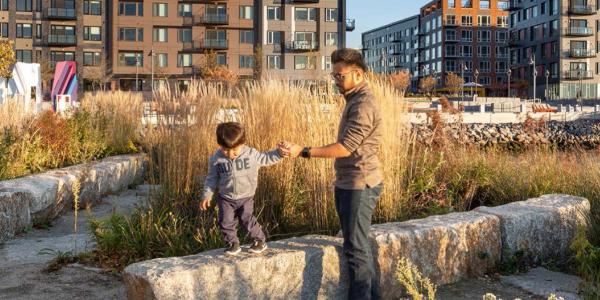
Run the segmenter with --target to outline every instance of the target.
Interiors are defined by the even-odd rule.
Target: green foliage
[[[578,273],[584,280],[582,288],[585,299],[600,299],[600,247],[592,245],[587,238],[585,228],[579,228],[576,236],[571,245],[571,249],[576,253],[575,257],[578,267]]]

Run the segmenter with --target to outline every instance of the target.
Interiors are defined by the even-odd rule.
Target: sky
[[[418,14],[421,7],[432,0],[347,0],[347,18],[356,19],[356,29],[352,32],[348,32],[347,37],[347,47],[356,48],[361,48],[361,34],[366,31],[387,24]]]

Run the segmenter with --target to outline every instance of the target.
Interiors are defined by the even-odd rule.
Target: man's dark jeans
[[[370,230],[372,214],[381,193],[381,185],[375,187],[362,190],[346,190],[335,187],[335,203],[341,226],[344,240],[343,249],[348,260],[349,268],[350,285],[349,290],[349,299],[379,299],[378,283],[374,282],[376,278],[368,235]]]

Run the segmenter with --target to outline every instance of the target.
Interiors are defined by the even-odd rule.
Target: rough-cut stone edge
[[[395,278],[396,265],[402,258],[406,258],[414,264],[424,276],[429,278],[437,284],[449,284],[468,277],[481,276],[495,267],[496,261],[500,259],[501,251],[500,221],[497,216],[472,211],[431,216],[423,219],[418,219],[401,222],[372,225],[370,237],[382,298],[399,298],[404,290]],[[453,256],[453,265],[441,265],[441,258],[450,259],[445,253],[450,250],[458,256]],[[466,243],[473,234],[477,234],[478,238],[471,244]],[[451,248],[444,248],[440,243],[443,237]],[[417,250],[405,248],[410,246],[418,246]],[[428,255],[430,259],[421,260]],[[426,243],[432,247],[425,247]]]
[[[270,250],[260,255],[243,252],[236,257],[225,256],[222,249],[216,249],[189,256],[172,258],[160,258],[136,263],[128,266],[123,272],[123,278],[127,287],[128,299],[278,299],[343,299],[347,298],[348,283],[347,264],[343,258],[342,239],[328,236],[313,235],[287,239],[268,243]],[[283,295],[269,295],[259,291],[243,292],[244,288],[242,284],[236,288],[225,284],[222,290],[211,290],[208,294],[213,297],[201,293],[203,284],[208,283],[194,278],[193,270],[212,270],[211,274],[221,274],[210,278],[209,283],[216,284],[228,269],[235,268],[237,264],[251,264],[255,261],[267,260],[279,255],[295,257],[302,256],[310,267],[316,265],[322,268],[310,268],[301,274],[303,278],[308,277],[316,280],[309,286],[304,286],[305,282],[273,282],[273,285],[286,285],[287,292]],[[285,272],[285,264],[294,264],[295,260],[287,261],[282,265],[275,260],[267,263],[280,272]],[[236,273],[235,277],[223,278],[223,282],[244,282],[244,275]],[[167,269],[156,268],[162,264],[177,262],[177,268]],[[323,263],[323,257],[319,257],[319,249],[322,255],[327,255],[330,259],[328,264]],[[194,282],[193,286],[179,287],[182,281]],[[178,274],[176,280],[171,274]]]
[[[177,272],[177,270],[161,269],[151,269],[162,263],[171,264],[176,261],[179,261],[195,257],[189,255],[188,257],[166,258],[157,259],[141,262],[128,266],[123,273],[128,292],[129,299],[171,299],[168,297],[160,297],[165,294],[160,294],[161,282],[150,282],[148,276],[149,272],[163,276],[167,276],[171,272]],[[502,218],[492,213],[485,212],[483,208],[478,210],[464,213],[479,214],[491,218],[497,221],[496,231],[489,234],[496,234],[499,238],[498,245],[491,245],[487,248],[500,248],[500,253],[496,253],[492,260],[497,259],[499,255],[505,255],[501,246],[505,237],[502,233]],[[544,206],[543,199],[549,197],[567,197],[581,199],[585,200],[584,206],[588,210],[581,213],[589,213],[589,201],[583,198],[565,195],[547,195],[537,198],[531,199],[526,201],[514,202],[506,205],[529,205],[548,208],[558,211],[564,208],[558,207]],[[214,255],[223,250],[212,250],[195,255]],[[424,219],[401,222],[408,224],[418,222],[426,222],[427,218]],[[283,245],[290,240],[283,240],[271,243],[269,245],[281,244]],[[321,236],[309,236],[304,239],[309,240],[313,238],[328,238]],[[374,250],[374,254],[377,253],[377,245],[375,242],[372,246]],[[262,295],[263,298],[269,299],[274,298],[267,295]],[[379,259],[374,255],[375,263]],[[390,288],[387,286],[380,286],[384,289]],[[343,259],[340,263],[347,263]],[[382,294],[385,294],[385,290],[381,290]],[[373,226],[377,229],[377,224]],[[319,294],[319,299],[323,295]],[[442,218],[445,216],[436,216]],[[476,268],[479,266],[470,266]],[[494,256],[494,253],[489,254]]]
[[[523,208],[523,213],[534,210],[536,215],[541,216],[546,219],[546,223],[552,224],[559,219],[561,214],[567,214],[573,217],[562,223],[561,224],[561,229],[569,232],[573,238],[578,226],[587,226],[587,220],[586,215],[590,215],[590,204],[588,200],[582,197],[573,196],[562,194],[548,194],[536,198],[532,198],[525,201],[518,201],[495,207],[488,207],[484,206],[476,208],[475,211],[495,215],[500,218],[502,239],[502,260],[505,261],[518,251],[522,251],[536,262],[547,260],[552,260],[565,261],[571,253],[569,246],[572,241],[564,241],[563,245],[552,244],[552,255],[543,253],[539,253],[518,247],[520,237],[511,232],[507,232],[507,223],[512,224],[519,213],[519,209]],[[557,198],[563,198],[559,200],[568,200],[568,206],[564,206],[558,207],[554,205]],[[512,209],[512,211],[505,211],[508,209]]]
[[[9,238],[19,233],[31,224],[30,202],[31,200],[29,193],[24,193],[21,191],[8,188],[0,189],[0,221],[4,218],[5,222],[0,222],[0,225],[4,223],[8,225],[0,229],[0,242]],[[16,201],[22,201],[18,205]]]
[[[73,183],[79,181],[81,185],[79,198],[81,208],[86,202],[92,203],[98,200],[105,194],[117,192],[132,185],[142,183],[146,167],[146,154],[133,154],[109,157],[101,161],[78,165],[52,170],[42,173],[9,180],[0,181],[0,191],[10,191],[14,193],[24,201],[28,201],[29,211],[29,221],[20,228],[4,230],[0,227],[0,232],[4,231],[11,233],[0,236],[0,244],[20,231],[36,223],[48,222],[60,215],[65,208],[72,207],[73,203]]]

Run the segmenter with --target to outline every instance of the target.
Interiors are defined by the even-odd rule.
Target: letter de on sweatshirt
[[[258,179],[258,172],[260,168],[273,165],[280,161],[281,157],[277,149],[262,153],[255,149],[247,146],[243,146],[240,155],[232,160],[223,155],[221,151],[217,150],[211,157],[209,161],[208,172],[205,182],[201,199],[211,198],[217,190],[220,196],[231,200],[235,200],[247,198],[254,196],[256,190]]]

